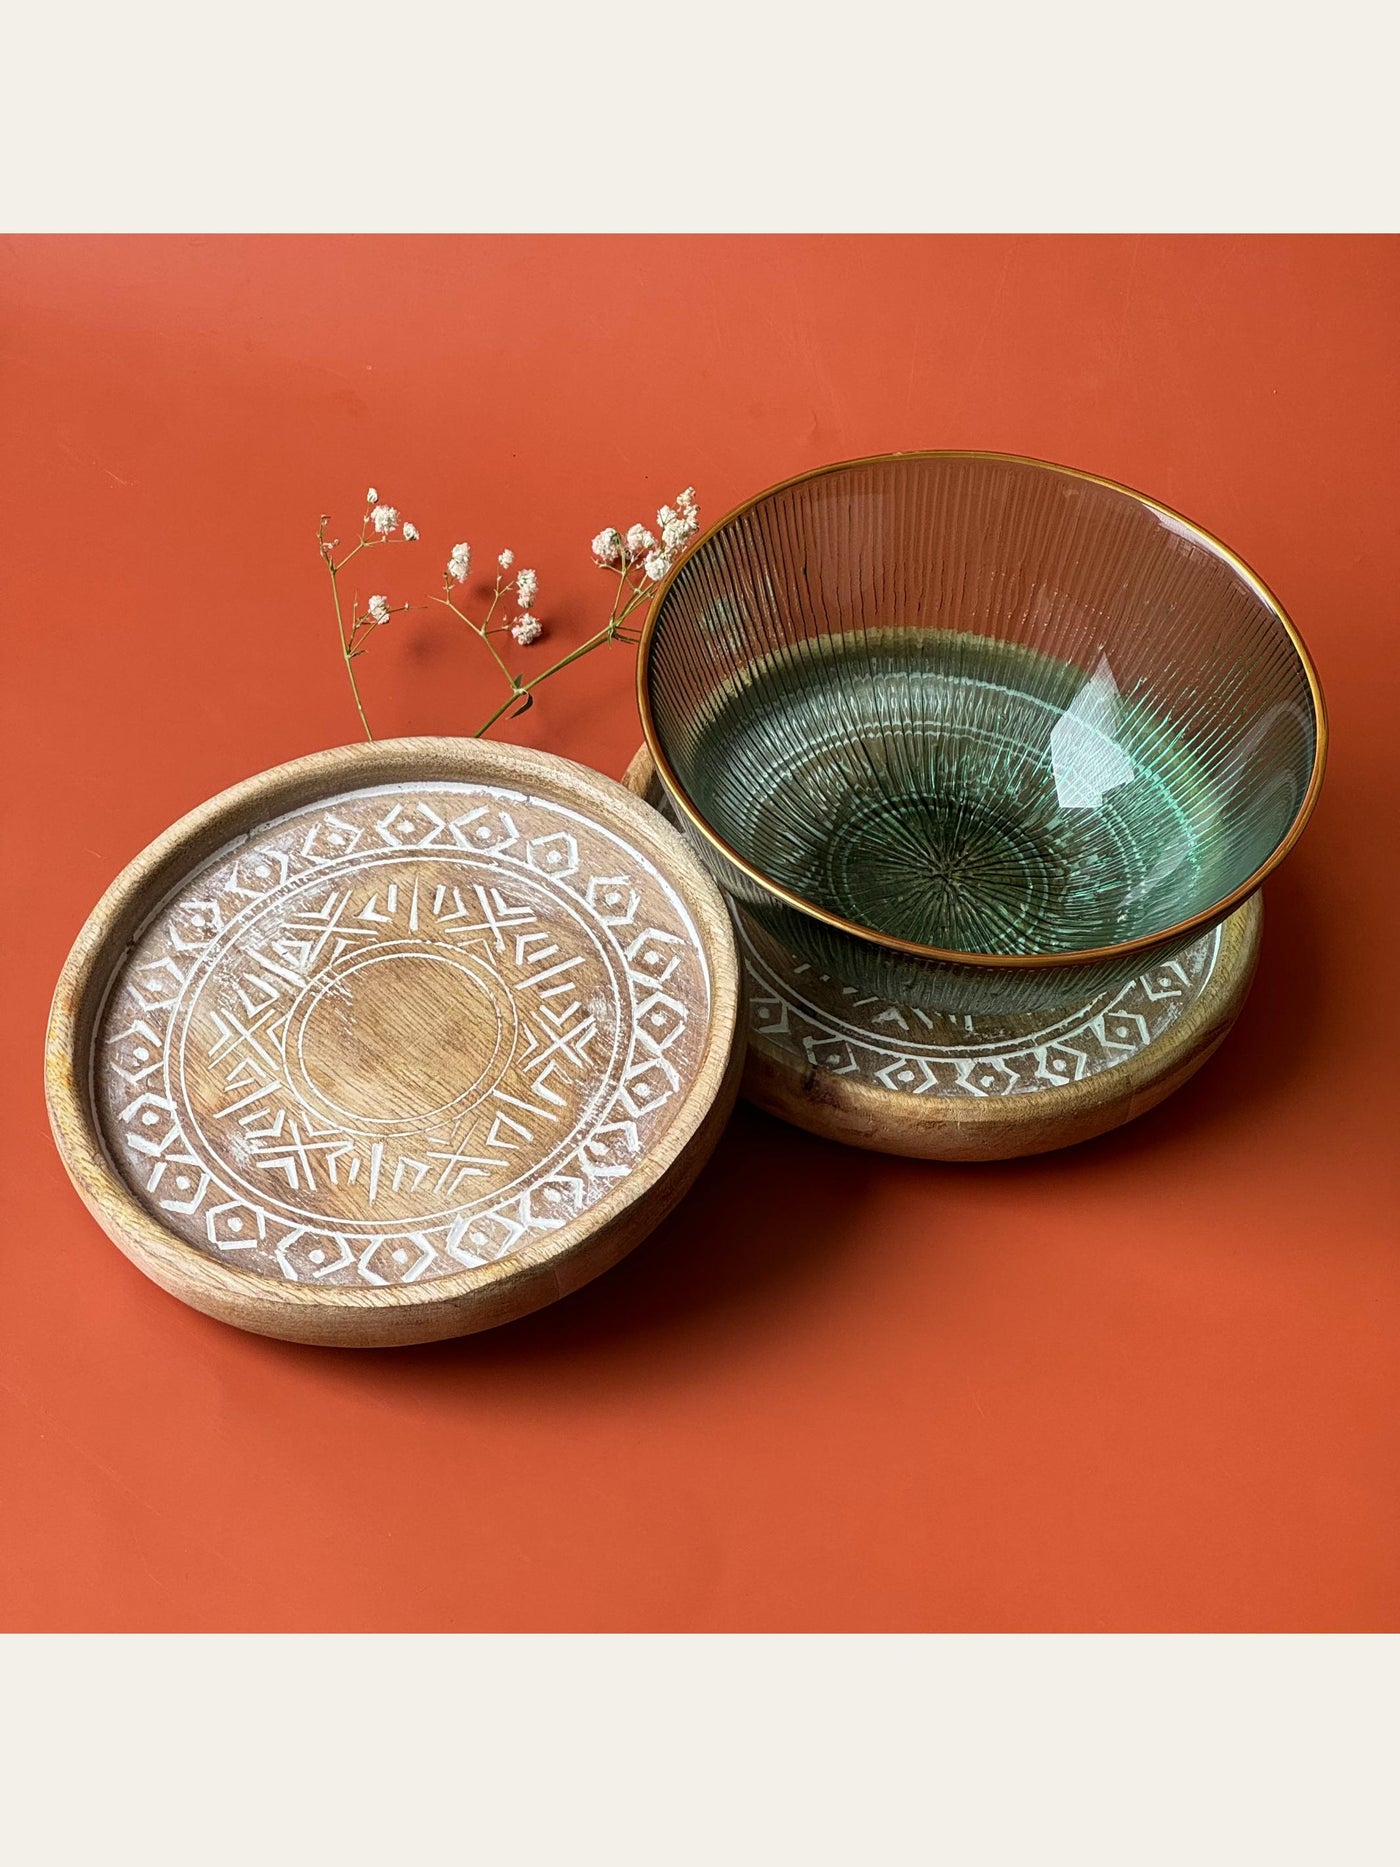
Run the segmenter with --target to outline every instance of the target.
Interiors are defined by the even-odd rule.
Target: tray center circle
[[[503,1075],[513,1050],[514,1023],[509,996],[492,974],[466,955],[427,945],[400,943],[362,954],[320,976],[292,1010],[290,1050],[301,1089],[312,1102],[357,1127],[380,1128],[416,1124],[481,1098]]]

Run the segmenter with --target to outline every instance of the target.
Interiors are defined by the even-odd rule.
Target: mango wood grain
[[[409,739],[330,750],[259,775],[194,810],[137,857],[106,893],[79,936],[55,990],[46,1046],[46,1089],[54,1138],[80,1196],[111,1239],[154,1281],[193,1307],[254,1332],[310,1343],[379,1346],[441,1339],[505,1323],[575,1289],[618,1261],[668,1213],[702,1168],[730,1115],[742,1062],[741,977],[731,925],[718,891],[672,828],[615,782],[545,753],[475,740]]]
[[[948,1161],[996,1160],[1050,1151],[1098,1136],[1148,1111],[1188,1080],[1219,1047],[1239,1012],[1254,974],[1262,928],[1262,899],[1256,893],[1210,934],[1165,966],[1158,966],[1125,989],[1082,1007],[1015,1018],[940,1019],[859,995],[813,973],[736,909],[735,918],[747,979],[748,1050],[741,1092],[750,1102],[810,1132],[874,1151]],[[623,782],[659,809],[667,808],[646,747],[640,749]]]

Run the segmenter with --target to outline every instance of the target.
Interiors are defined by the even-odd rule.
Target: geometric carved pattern
[[[1170,1028],[1199,996],[1215,970],[1222,934],[1217,928],[1168,963],[1158,964],[1128,985],[1084,1004],[1056,1011],[1005,1016],[933,1014],[866,995],[820,974],[791,954],[745,916],[736,916],[738,938],[749,986],[749,1042],[757,1049],[859,1083],[915,1096],[982,1098],[1026,1095],[1102,1073],[1138,1055]]]
[[[149,922],[118,973],[99,1025],[94,1089],[107,1150],[138,1198],[168,1228],[217,1259],[280,1281],[368,1286],[422,1282],[508,1257],[600,1201],[662,1133],[702,1057],[709,1023],[710,982],[701,940],[678,894],[648,858],[617,833],[549,798],[481,784],[449,782],[368,787],[292,813],[205,862]]]

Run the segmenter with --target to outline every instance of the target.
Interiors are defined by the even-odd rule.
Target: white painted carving
[[[139,1197],[171,1230],[215,1256],[279,1280],[371,1285],[424,1281],[509,1256],[598,1203],[660,1135],[702,1047],[711,990],[701,942],[679,895],[641,851],[599,824],[549,799],[467,783],[374,787],[286,817],[205,864],[153,918],[116,981],[99,1030],[94,1073],[108,1149]],[[356,1056],[369,998],[431,990],[432,1005],[458,1007],[474,1035],[460,1059]]]
[[[1216,929],[1169,962],[1159,964],[1128,985],[1073,1009],[1014,1016],[959,1016],[931,1013],[866,995],[816,972],[746,921],[737,930],[748,977],[749,1043],[778,1059],[912,1096],[977,1097],[1025,1095],[1095,1075],[1139,1054],[1170,1028],[1200,995],[1218,962],[1221,935]]]

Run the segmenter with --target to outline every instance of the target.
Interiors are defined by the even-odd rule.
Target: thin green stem
[[[585,641],[525,682],[512,675],[513,692],[471,736],[482,737],[504,716],[519,699],[530,697],[536,687],[552,676],[606,643],[619,637],[624,622],[641,603],[649,599],[650,593],[646,588],[633,585],[627,577],[624,565],[609,622]],[[620,612],[617,606],[624,584],[630,594]]]
[[[480,637],[512,689],[513,694],[519,691],[520,685],[517,679],[488,638],[487,627],[491,611],[480,625],[476,623],[453,603],[450,597],[446,595],[439,600],[473,632]],[[494,611],[495,604],[494,599],[491,607]]]
[[[475,738],[483,737],[491,728],[500,719],[525,696],[526,690],[522,688],[511,693],[506,699],[471,736]]]
[[[510,587],[514,582],[513,578],[510,584],[504,584],[498,572],[495,582],[495,585],[490,605],[481,626],[484,632],[495,612],[496,608],[505,589]]]
[[[352,640],[346,635],[338,589],[336,566],[328,565],[338,637],[355,704],[367,741],[374,743],[374,736],[366,715],[352,663],[351,652]]]
[[[530,696],[542,682],[603,644],[610,638],[611,627],[610,623],[574,649],[551,664],[527,682],[521,682],[514,676],[514,691],[471,736],[480,738],[506,713],[517,699]]]

